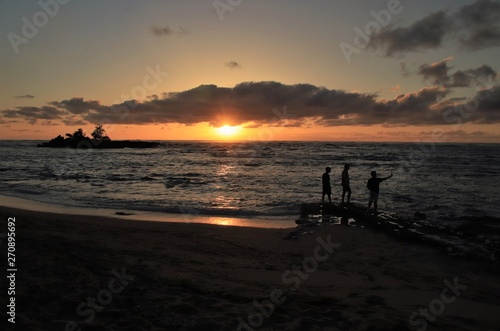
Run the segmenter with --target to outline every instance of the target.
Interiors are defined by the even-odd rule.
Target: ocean
[[[349,163],[353,203],[366,204],[368,197],[366,183],[372,170],[376,170],[380,177],[388,176],[392,170],[394,176],[381,184],[379,209],[396,213],[404,217],[412,217],[415,212],[424,212],[429,220],[444,221],[465,217],[500,217],[500,144],[365,143],[321,142],[194,142],[162,141],[159,148],[148,149],[80,150],[35,147],[40,141],[0,141],[0,194],[41,202],[46,202],[78,207],[120,209],[203,215],[246,217],[259,217],[294,220],[299,214],[300,205],[305,202],[319,202],[321,198],[321,177],[327,166],[331,168],[332,199],[336,204],[341,197],[340,178],[344,163]]]

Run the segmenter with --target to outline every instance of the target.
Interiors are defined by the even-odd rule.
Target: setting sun
[[[218,134],[226,137],[230,137],[236,135],[241,129],[241,127],[239,126],[233,126],[225,125],[218,128],[216,128],[216,130]]]

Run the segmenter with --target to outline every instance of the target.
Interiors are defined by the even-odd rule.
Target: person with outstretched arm
[[[369,212],[372,204],[373,202],[374,208],[374,212],[376,215],[377,211],[377,205],[379,194],[379,183],[390,178],[393,176],[393,173],[391,172],[390,176],[383,178],[377,178],[377,174],[376,171],[371,171],[371,178],[369,179],[367,183],[367,187],[370,191],[370,195],[368,205],[368,212]]]

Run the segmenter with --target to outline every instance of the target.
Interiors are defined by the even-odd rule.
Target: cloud
[[[404,62],[400,62],[400,70],[403,77],[408,77],[410,76],[410,72],[408,68],[406,63]]]
[[[442,45],[444,37],[450,27],[450,21],[444,12],[439,11],[414,23],[408,27],[404,27],[384,29],[377,33],[370,36],[369,47],[382,50],[385,56],[389,57],[413,51],[419,51],[438,48]]]
[[[494,81],[497,75],[496,71],[491,67],[487,65],[483,65],[477,68],[454,72],[453,74],[449,72],[454,68],[447,64],[454,59],[451,57],[447,58],[431,64],[423,64],[419,67],[418,74],[422,75],[425,80],[430,80],[432,84],[451,88],[456,87],[468,87],[474,84],[477,84],[478,80]]]
[[[187,29],[179,26],[177,30],[170,27],[171,26],[165,25],[167,26],[154,26],[151,28],[152,34],[159,37],[164,36],[182,35],[186,35],[189,33]]]
[[[462,107],[466,110],[472,109],[470,119],[473,122],[479,124],[491,124],[500,122],[500,86],[495,86],[489,89],[483,89],[477,92],[475,97],[462,105]],[[477,109],[474,108],[477,103]]]
[[[438,85],[443,85],[447,84],[450,78],[448,73],[451,68],[447,65],[449,61],[453,60],[453,58],[449,57],[441,61],[433,63],[430,65],[426,64],[422,64],[419,68],[418,73],[423,76],[424,80],[431,80],[433,84]]]
[[[389,126],[424,125],[439,125],[454,124],[458,121],[477,123],[500,123],[500,86],[492,86],[479,90],[473,99],[448,98],[450,92],[448,88],[437,86],[427,87],[415,92],[402,94],[390,99],[380,99],[374,94],[349,92],[306,84],[288,85],[272,82],[249,82],[241,83],[231,88],[212,85],[202,85],[192,89],[180,92],[170,92],[141,102],[132,100],[113,105],[103,105],[100,101],[77,98],[50,102],[48,106],[40,107],[22,107],[0,111],[4,118],[21,119],[30,123],[35,123],[39,120],[56,120],[67,123],[139,124],[162,124],[177,123],[187,125],[193,125],[204,122],[214,126],[243,124],[248,127],[258,127],[263,125],[284,126],[308,126],[372,125],[379,124]],[[474,111],[469,111],[474,100],[478,105],[473,105]]]
[[[31,99],[36,98],[33,95],[27,94],[26,95],[14,96],[15,99]]]
[[[174,34],[174,31],[168,26],[161,27],[155,26],[153,26],[152,29],[153,34],[156,36],[169,36]]]
[[[399,27],[389,26],[370,36],[369,47],[379,50],[387,57],[399,56],[411,52],[419,52],[442,47],[448,39],[456,41],[459,47],[471,51],[500,46],[500,2],[492,0],[478,0],[472,4],[460,7],[456,12],[450,14],[440,11],[433,13],[405,27]]]
[[[457,35],[459,39],[461,46],[470,50],[476,50],[491,47],[495,47],[500,46],[500,3],[492,0],[479,0],[472,4],[464,6],[460,9],[456,15],[457,20],[460,27],[459,31]]]
[[[396,85],[392,87],[391,87],[387,90],[392,93],[396,93],[400,91],[401,90],[401,86],[399,85],[400,84]]]
[[[64,109],[73,114],[83,114],[89,111],[95,110],[96,111],[103,109],[99,101],[92,100],[86,101],[82,98],[73,98],[68,100],[56,101],[50,102],[49,104],[56,107]]]
[[[232,69],[242,68],[241,67],[241,66],[238,62],[234,61],[228,61],[230,62],[226,62],[225,65],[226,66]]]
[[[436,106],[440,109],[440,110],[446,123],[455,124],[470,123],[479,124],[496,124],[500,123],[500,85],[480,88],[473,97],[465,99],[446,100]]]
[[[45,106],[43,107],[19,107],[13,110],[5,110],[1,112],[3,117],[12,119],[17,118],[22,118],[26,120],[31,124],[35,124],[39,120],[47,120],[62,119],[65,114],[63,110],[58,109],[54,107]]]

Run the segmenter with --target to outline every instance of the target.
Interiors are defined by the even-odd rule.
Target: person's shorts
[[[374,191],[370,191],[370,194],[369,201],[372,201],[376,203],[378,202],[379,193]]]
[[[331,195],[331,188],[327,187],[324,187],[323,189],[323,193],[322,193],[323,195],[328,194],[326,195]]]
[[[344,186],[343,187],[343,191],[346,192],[351,192],[350,186],[348,185]]]

